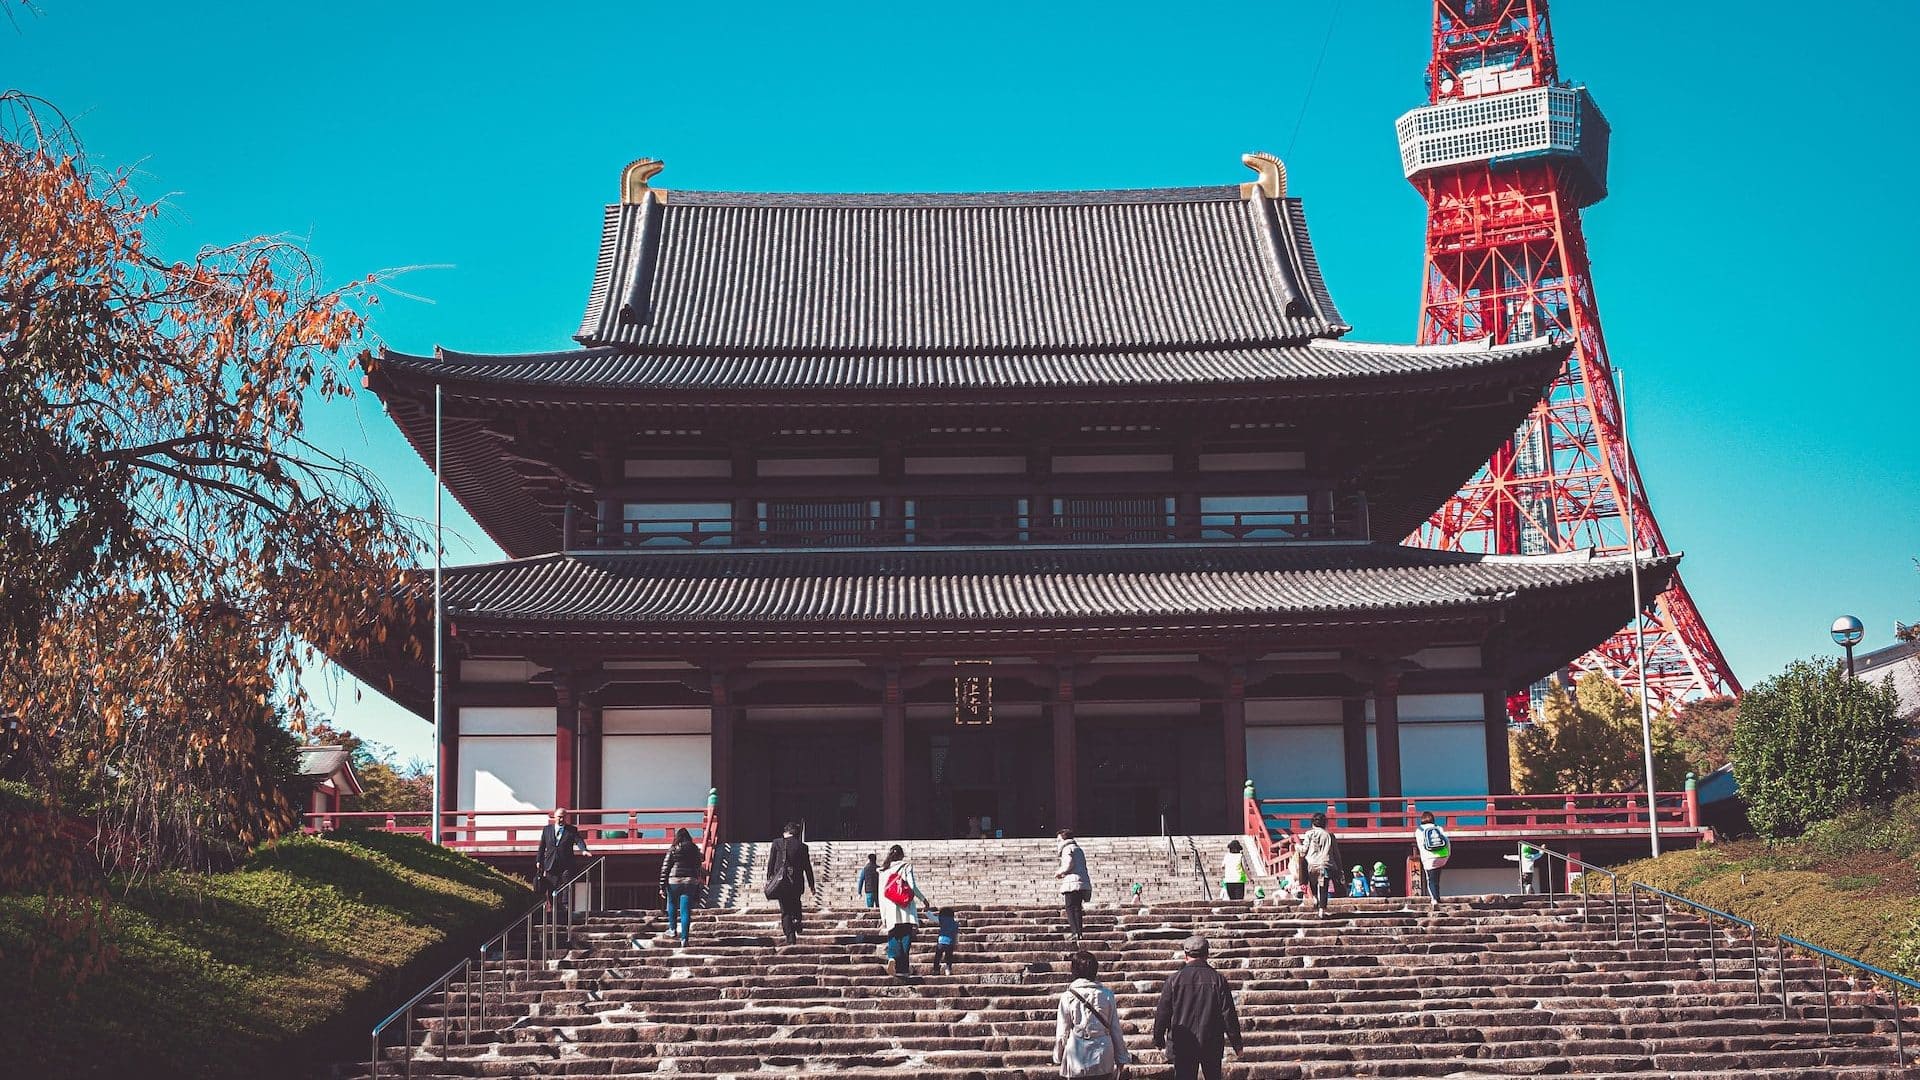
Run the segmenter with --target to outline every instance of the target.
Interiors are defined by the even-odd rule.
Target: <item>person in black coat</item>
[[[536,862],[539,877],[538,886],[541,892],[551,894],[576,871],[575,856],[590,854],[579,831],[567,819],[567,810],[562,807],[553,810],[550,824],[542,828],[537,851]],[[562,894],[556,896],[556,916],[564,922],[569,918],[568,897]]]
[[[770,846],[764,892],[767,897],[778,901],[781,911],[781,924],[787,945],[794,945],[803,926],[801,901],[804,892],[817,892],[808,846],[800,838],[801,826],[790,821],[784,828],[782,837]]]
[[[1237,1054],[1243,1051],[1243,1042],[1233,998],[1226,977],[1208,964],[1209,942],[1203,935],[1187,938],[1182,950],[1188,960],[1164,984],[1156,1009],[1152,1038],[1155,1047],[1167,1050],[1176,1080],[1193,1080],[1203,1072],[1207,1080],[1221,1080],[1223,1051],[1229,1043]]]

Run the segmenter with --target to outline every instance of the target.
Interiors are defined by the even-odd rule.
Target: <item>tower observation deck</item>
[[[1573,551],[1670,553],[1636,470],[1630,469],[1579,211],[1606,196],[1610,127],[1586,88],[1559,81],[1546,0],[1435,0],[1427,104],[1399,117],[1396,126],[1404,174],[1428,202],[1428,218],[1419,341],[1430,344],[1479,340],[1501,343],[1546,335],[1575,344],[1564,369],[1519,429],[1454,497],[1409,539],[1418,546],[1517,555]],[[1683,582],[1674,585],[1637,614],[1623,610],[1621,631],[1573,665],[1576,671],[1602,671],[1661,708],[1740,688]],[[1635,617],[1646,638],[1646,685],[1642,689],[1634,661]],[[1516,698],[1510,711],[1523,716],[1528,705]]]

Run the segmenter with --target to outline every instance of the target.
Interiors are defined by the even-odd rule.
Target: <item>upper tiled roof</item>
[[[594,287],[577,339],[585,345],[623,345],[649,351],[707,353],[1112,351],[1294,342],[1346,332],[1317,267],[1299,202],[1226,186],[1136,191],[939,195],[781,195],[667,191],[607,209]]]
[[[1246,346],[1227,349],[1035,354],[794,355],[638,353],[612,346],[543,353],[493,356],[442,351],[432,359],[385,351],[375,363],[394,375],[483,384],[596,389],[713,390],[747,388],[762,390],[891,390],[1093,388],[1193,384],[1305,384],[1494,370],[1552,357],[1542,372],[1555,368],[1567,348],[1544,339],[1496,346],[1481,342],[1427,346],[1372,344],[1319,339],[1299,345]]]
[[[1157,548],[869,549],[846,551],[703,551],[549,556],[445,571],[445,605],[458,626],[480,620],[569,625],[569,632],[654,631],[700,634],[755,627],[784,632],[847,630],[893,622],[918,635],[944,624],[1093,623],[1104,626],[1141,620],[1345,616],[1492,607],[1526,594],[1625,580],[1631,568],[1626,558],[1477,556],[1382,544],[1257,546],[1244,545]],[[1658,592],[1678,556],[1647,561],[1645,571]]]

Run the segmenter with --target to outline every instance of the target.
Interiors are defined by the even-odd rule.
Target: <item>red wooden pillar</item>
[[[1070,662],[1061,661],[1056,668],[1056,686],[1052,707],[1055,829],[1075,829],[1077,818],[1077,729],[1074,706],[1073,669]]]
[[[556,709],[555,763],[555,806],[573,808],[579,805],[576,801],[576,746],[578,733],[579,699],[571,673],[557,672],[554,682]]]
[[[733,796],[733,775],[735,748],[735,711],[726,670],[722,667],[711,670],[710,761],[710,785],[717,793],[715,811],[723,834],[736,837],[745,835],[732,817],[732,811],[739,803]]]
[[[1374,689],[1377,755],[1380,794],[1383,799],[1399,797],[1403,792],[1402,770],[1397,696],[1400,679],[1397,673],[1386,673],[1376,679]]]
[[[890,664],[885,670],[881,722],[882,790],[882,830],[887,838],[903,838],[906,830],[906,740],[904,704],[901,691],[899,667]]]
[[[1244,785],[1248,782],[1245,704],[1246,668],[1244,664],[1234,664],[1229,668],[1222,710],[1224,753],[1228,831],[1240,830],[1244,816]]]
[[[446,827],[454,823],[453,815],[459,808],[459,789],[460,771],[459,762],[460,734],[459,708],[452,693],[448,693],[442,721],[439,757],[437,764],[440,780],[440,809],[443,815],[440,822],[444,834]]]
[[[603,804],[603,734],[601,710],[597,695],[583,695],[579,715],[580,728],[577,795],[581,806],[587,808],[601,808]]]

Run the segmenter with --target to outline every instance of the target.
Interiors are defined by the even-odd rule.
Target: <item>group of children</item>
[[[1381,897],[1392,896],[1391,880],[1385,862],[1375,862],[1369,874],[1363,866],[1355,864],[1351,869],[1346,895],[1350,898]],[[1295,882],[1290,875],[1284,872],[1279,875],[1278,884],[1282,896],[1289,899],[1299,899],[1305,896],[1305,882]]]

